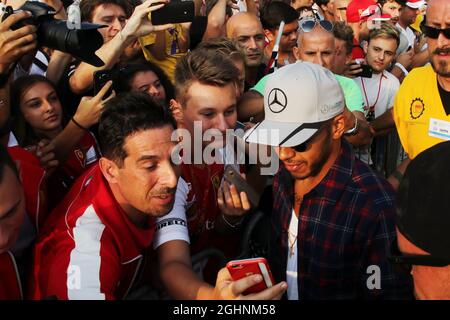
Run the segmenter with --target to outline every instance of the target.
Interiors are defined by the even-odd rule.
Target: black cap
[[[396,201],[397,221],[397,226],[400,232],[412,243],[421,249],[433,256],[445,259],[450,259],[450,141],[438,144],[426,150],[420,154],[409,164],[399,188]]]

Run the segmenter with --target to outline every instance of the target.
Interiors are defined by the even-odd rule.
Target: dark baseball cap
[[[396,200],[397,226],[400,232],[414,245],[427,252],[432,256],[450,260],[450,141],[440,143],[428,149],[421,153],[409,164],[399,188]]]

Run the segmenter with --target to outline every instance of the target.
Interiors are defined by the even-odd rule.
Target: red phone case
[[[269,287],[273,286],[275,282],[269,267],[267,260],[261,257],[260,258],[256,258],[237,260],[232,261],[228,262],[226,266],[230,273],[232,277],[235,281],[254,274],[259,274],[263,277],[263,281],[251,287],[244,292],[244,294],[256,293],[264,290]]]

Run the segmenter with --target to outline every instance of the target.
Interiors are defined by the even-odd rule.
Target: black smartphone
[[[151,13],[151,20],[153,25],[159,25],[176,23],[193,22],[195,14],[194,2],[191,0],[173,0],[166,4],[161,8]]]
[[[230,165],[226,165],[224,169],[224,177],[227,182],[234,185],[239,193],[245,191],[247,195],[248,199],[253,207],[258,206],[260,198],[256,192],[240,174],[234,167]]]
[[[360,77],[371,78],[373,74],[373,69],[369,65],[361,64],[360,66],[362,69],[362,71],[357,74],[353,75],[356,77]]]
[[[103,87],[107,82],[111,80],[114,81],[114,76],[112,70],[98,70],[100,71],[95,71],[93,75],[94,81],[93,85],[94,89],[94,95],[97,95],[98,93]],[[113,90],[113,86],[111,86],[102,98],[103,99],[108,97],[112,94]]]

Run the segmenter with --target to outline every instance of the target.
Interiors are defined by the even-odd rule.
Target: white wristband
[[[401,69],[405,76],[409,74],[407,73],[409,73],[406,69],[401,63],[397,62],[396,61],[395,66],[396,66]]]

